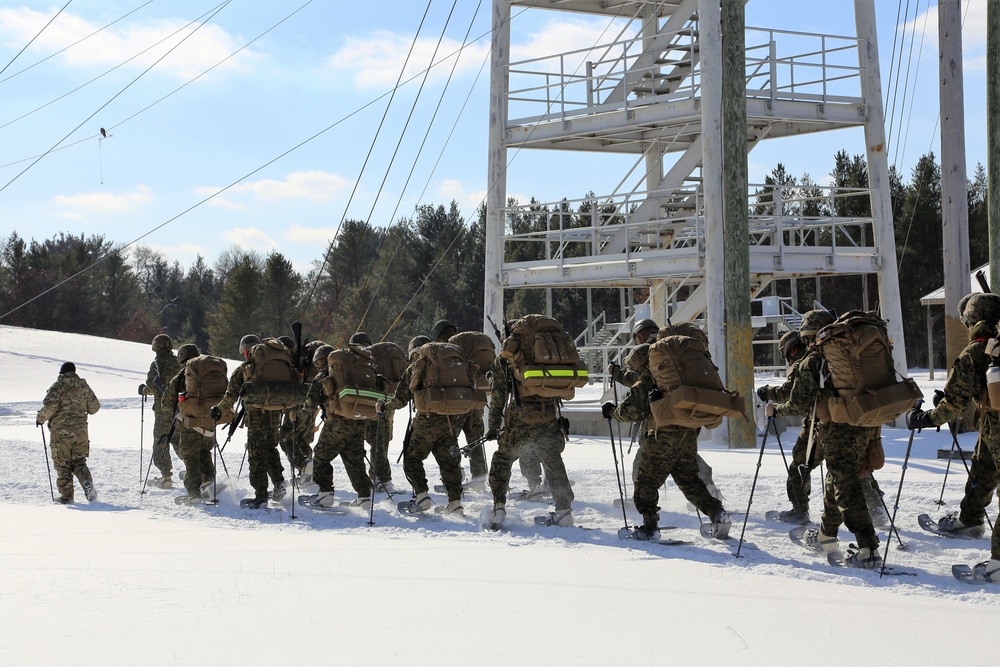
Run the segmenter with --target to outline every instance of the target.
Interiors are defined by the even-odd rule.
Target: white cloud
[[[299,225],[292,225],[285,232],[284,237],[290,242],[304,244],[312,244],[325,246],[334,238],[336,231],[336,227],[306,227]]]
[[[986,29],[987,15],[987,2],[974,0],[962,3],[962,32],[964,67],[969,70],[985,70]],[[905,43],[909,44],[909,38],[912,34],[918,46],[922,45],[925,56],[934,56],[933,66],[937,68],[938,42],[938,5],[934,5],[896,31],[901,34],[905,31],[908,38]]]
[[[54,198],[55,205],[69,210],[65,216],[76,216],[88,214],[118,214],[128,212],[153,201],[151,191],[147,186],[139,184],[134,191],[120,194],[105,192],[86,193],[74,195],[62,195]]]
[[[475,211],[482,202],[484,202],[487,193],[485,189],[473,190],[471,191],[466,188],[465,184],[455,179],[446,179],[440,182],[438,189],[438,193],[442,201],[447,202],[454,200],[458,202],[460,207],[463,211]]]
[[[283,180],[265,179],[237,184],[211,200],[211,204],[236,210],[247,207],[232,200],[234,195],[246,194],[259,201],[270,202],[293,199],[306,200],[322,203],[330,201],[344,192],[351,186],[351,182],[337,174],[314,170],[289,173]],[[218,187],[204,186],[195,189],[201,196],[207,196],[219,191]]]
[[[431,65],[438,39],[424,38],[418,39],[407,62],[407,57],[412,41],[411,37],[386,30],[378,30],[368,34],[348,37],[341,48],[327,60],[331,69],[352,73],[355,85],[366,88],[391,86],[396,82],[401,68],[407,63],[403,81],[419,75]],[[437,51],[431,76],[433,80],[445,79],[453,67],[453,54],[461,48],[461,43],[445,37]],[[490,44],[478,41],[462,50],[455,74],[478,70],[487,56]]]
[[[250,227],[252,228],[233,228],[223,232],[223,237],[232,244],[255,249],[268,249],[276,247],[276,244],[266,233],[259,229]]]
[[[511,63],[538,58],[547,59],[527,66],[522,69],[536,69],[544,71],[558,71],[560,66],[568,73],[583,73],[585,61],[607,59],[609,56],[602,47],[617,38],[620,27],[613,24],[610,28],[607,19],[595,20],[573,18],[549,21],[536,31],[529,34],[527,39],[523,42],[511,44]],[[563,57],[561,66],[559,54],[570,54]]]
[[[154,71],[168,72],[182,78],[191,78],[230,55],[243,45],[243,39],[232,36],[219,26],[209,23],[194,31],[198,24],[188,25],[192,19],[152,19],[146,22],[126,21],[103,30],[58,56],[61,61],[72,66],[104,68],[120,64],[163,39],[167,40],[128,63],[135,69],[145,69],[190,34],[183,44],[155,66]],[[54,14],[50,11],[34,11],[26,7],[0,9],[0,40],[17,49],[37,35],[29,50],[39,54],[50,54],[99,30],[102,26],[68,12],[63,12],[45,30],[38,34]],[[247,49],[221,65],[219,69],[246,70],[263,58],[262,54]]]

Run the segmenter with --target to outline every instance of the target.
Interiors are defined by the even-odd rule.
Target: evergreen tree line
[[[462,330],[479,328],[483,315],[485,209],[467,223],[454,201],[448,206],[422,206],[411,216],[386,227],[349,219],[304,276],[295,270],[285,255],[227,248],[211,266],[200,255],[188,268],[143,245],[120,252],[102,236],[60,234],[46,241],[24,240],[14,231],[0,245],[0,313],[11,311],[0,323],[145,342],[163,331],[180,343],[193,341],[202,351],[234,357],[238,341],[246,333],[277,336],[289,333],[289,323],[300,318],[306,337],[340,345],[358,330],[405,345],[412,336],[429,333],[436,319],[449,319]],[[927,365],[927,334],[921,296],[943,284],[940,169],[931,153],[919,159],[906,184],[896,170],[889,172],[908,362],[912,365]],[[828,216],[870,215],[867,197],[822,202],[819,186],[806,174],[795,178],[779,163],[752,199],[751,208],[763,213],[772,202],[774,186],[787,186],[791,193],[811,197],[805,215]],[[809,310],[814,299],[839,312],[860,308],[863,289],[867,287],[870,305],[877,305],[877,280],[855,275],[796,280],[796,300],[801,310]],[[528,213],[507,220],[509,231],[517,234],[590,225],[592,203],[585,202],[573,211],[565,201],[551,210],[531,202]],[[973,267],[988,261],[985,170],[979,164],[969,185],[970,256]],[[588,326],[587,289],[552,289],[552,312],[574,336]],[[836,154],[832,186],[868,188],[868,175],[864,155]],[[507,316],[546,311],[548,292],[544,288],[506,291]],[[619,321],[624,289],[593,288],[591,294],[593,315],[604,312],[608,322]],[[544,243],[508,244],[507,260],[519,261],[545,259]],[[933,331],[938,366],[944,366],[944,327],[939,317]],[[778,280],[766,293],[791,297],[791,282]],[[586,253],[583,243],[561,249],[568,258]],[[649,291],[636,288],[631,295],[637,305],[645,301]],[[609,204],[600,214],[613,219],[613,209]],[[105,255],[105,261],[84,270]],[[36,297],[61,282],[58,288]]]

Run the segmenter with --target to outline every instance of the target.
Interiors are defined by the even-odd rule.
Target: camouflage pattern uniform
[[[332,461],[340,455],[352,486],[360,498],[370,496],[372,489],[372,482],[365,470],[364,434],[367,422],[363,420],[353,420],[326,411],[325,407],[329,399],[322,385],[322,380],[328,377],[328,372],[324,368],[313,380],[302,408],[298,413],[314,415],[320,408],[324,406],[324,423],[313,452],[313,480],[318,486],[320,492],[331,492],[335,491]],[[306,421],[310,426],[314,417]]]
[[[279,446],[299,475],[304,470],[308,462],[313,456],[312,444],[315,434],[313,429],[303,428],[296,428],[297,421],[293,422],[289,413],[283,412],[279,430]],[[315,422],[315,410],[310,416],[298,411],[295,416],[298,421],[305,421],[311,424]]]
[[[432,453],[439,467],[442,481],[446,488],[449,502],[460,501],[462,494],[462,472],[459,453],[456,457],[459,428],[464,415],[438,415],[417,412],[414,416],[409,446],[403,452],[404,474],[411,485],[415,496],[428,491],[428,484],[423,461]],[[400,409],[412,400],[413,394],[410,385],[415,366],[412,362],[404,372],[393,397],[386,401],[385,408],[394,410]]]
[[[156,352],[156,357],[150,365],[144,387],[144,395],[152,397],[152,407],[154,415],[153,435],[154,439],[152,461],[164,479],[172,476],[172,463],[170,453],[170,445],[177,453],[180,439],[176,431],[168,444],[167,440],[173,420],[173,412],[165,409],[162,404],[162,396],[167,383],[179,372],[180,366],[172,349],[162,349]]]
[[[268,497],[268,477],[275,485],[284,484],[283,468],[278,451],[279,425],[283,412],[250,408],[246,408],[247,440],[246,444],[249,469],[249,480],[258,501]],[[250,371],[250,362],[245,361],[232,372],[225,395],[218,406],[221,411],[231,410],[241,394],[247,375]]]
[[[944,388],[944,396],[937,406],[928,412],[929,421],[937,427],[951,421],[962,415],[973,400],[978,400],[986,391],[986,373],[991,361],[985,352],[986,340],[997,335],[996,325],[981,321],[975,323],[970,332],[970,342],[953,364]],[[976,452],[966,486],[966,492],[961,504],[960,520],[967,525],[981,525],[985,516],[985,508],[990,502],[998,482],[997,471],[1000,466],[1000,411],[984,409],[981,414]],[[991,559],[1000,559],[1000,521],[996,522],[992,535]]]
[[[842,523],[855,534],[859,548],[877,550],[879,543],[865,500],[859,474],[867,462],[867,454],[871,433],[869,428],[839,423],[826,423],[819,420],[817,440],[823,443],[822,457],[827,461],[827,472],[821,532],[830,537],[836,537]],[[820,377],[824,372],[822,355],[817,351],[810,350],[801,362],[787,401],[774,405],[774,416],[800,415],[810,413],[816,400],[821,400]]]
[[[697,442],[700,429],[677,426],[668,426],[648,431],[645,445],[640,454],[633,498],[636,508],[642,515],[646,526],[657,526],[659,515],[658,490],[671,475],[687,500],[711,519],[724,509],[720,500],[713,496],[699,474]],[[641,373],[639,379],[628,391],[620,403],[612,412],[612,418],[624,422],[633,422],[648,419],[651,413],[648,397],[649,392],[656,388],[654,379],[648,370]]]
[[[537,458],[548,482],[557,512],[570,509],[574,496],[562,457],[565,446],[565,440],[559,420],[554,417],[541,423],[524,423],[522,413],[534,409],[552,411],[556,399],[542,399],[521,394],[522,410],[518,411],[514,406],[507,407],[509,395],[508,364],[498,360],[492,367],[489,418],[489,430],[498,433],[498,449],[492,457],[488,479],[495,505],[505,504],[513,463],[530,450]],[[537,480],[529,477],[529,484],[535,485]],[[539,473],[537,483],[541,481]]]
[[[185,465],[186,469],[183,482],[189,498],[202,498],[201,487],[203,483],[215,480],[216,472],[212,457],[215,441],[214,434],[210,436],[196,429],[184,425],[178,412],[179,395],[186,391],[185,376],[182,365],[178,372],[170,381],[161,398],[161,409],[177,415],[175,433],[179,434],[178,452]]]
[[[787,496],[795,513],[808,514],[811,491],[811,472],[822,462],[820,435],[820,429],[816,428],[813,434],[814,444],[810,461],[806,461],[807,450],[813,416],[812,404],[804,411],[801,427],[791,453],[791,461],[787,472],[786,489]],[[791,364],[788,370],[785,382],[779,386],[768,386],[766,400],[781,403],[786,402],[791,398],[793,388],[799,377],[800,367],[806,356],[802,356]]]
[[[484,414],[483,410],[475,410],[461,416],[459,430],[465,434],[467,443],[471,443],[482,439],[485,432]],[[480,446],[471,451],[469,456],[470,472],[472,480],[484,480],[488,474],[488,470],[484,446]]]
[[[92,476],[86,461],[89,454],[88,416],[96,413],[100,408],[100,402],[86,381],[73,372],[61,373],[48,390],[43,400],[43,406],[37,415],[36,423],[40,425],[49,420],[50,442],[53,464],[57,474],[57,486],[62,502],[72,502],[74,495],[73,478],[74,474],[84,489],[93,486]]]

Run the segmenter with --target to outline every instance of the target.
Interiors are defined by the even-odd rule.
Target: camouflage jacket
[[[977,322],[969,333],[970,341],[960,354],[953,364],[944,387],[944,396],[937,406],[930,411],[930,419],[934,425],[940,425],[950,421],[963,414],[973,399],[978,400],[986,386],[986,372],[990,364],[990,360],[985,351],[986,343],[989,338],[996,336],[996,328],[984,322]]]
[[[75,373],[60,374],[48,390],[43,400],[43,405],[37,416],[40,421],[50,421],[50,430],[62,428],[72,429],[87,424],[88,415],[95,414],[100,408],[100,402],[86,381]]]
[[[490,368],[490,390],[488,424],[488,430],[499,430],[503,420],[504,414],[510,395],[510,367],[507,361],[498,357]],[[531,412],[540,411],[544,412],[546,408],[551,412],[553,403],[558,399],[549,399],[532,396],[525,396],[523,392],[519,392],[522,408]]]
[[[231,374],[225,395],[218,406],[224,414],[227,410],[232,410],[236,402],[240,397],[242,393],[250,363],[249,361],[243,361]]]
[[[159,402],[161,410],[171,415],[175,414],[178,408],[179,395],[186,391],[186,383],[184,369],[184,365],[179,365],[177,373],[170,379],[166,389],[163,393]]]
[[[163,390],[170,381],[180,370],[180,366],[174,353],[170,350],[162,350],[156,353],[156,357],[150,365],[145,383],[144,393],[148,396],[153,396],[154,409],[161,403]]]
[[[314,422],[316,411],[323,409],[325,418],[325,409],[328,399],[325,390],[322,385],[322,380],[328,377],[328,370],[322,370],[315,375],[311,383],[306,398],[298,412],[300,421]]]
[[[823,357],[819,350],[815,348],[810,348],[799,364],[786,400],[775,405],[774,416],[785,416],[810,415],[817,400],[822,400],[820,384],[821,374],[825,372]]]
[[[799,368],[805,357],[802,357],[793,362],[788,369],[785,382],[779,386],[769,386],[767,394],[768,400],[779,402],[785,402],[789,400],[794,383],[799,372]]]
[[[385,408],[395,410],[403,407],[409,404],[413,397],[413,391],[409,388],[415,368],[415,363],[410,363],[404,371],[393,396],[385,402]]]
[[[612,413],[614,419],[624,422],[634,422],[641,421],[650,415],[650,409],[648,395],[657,386],[651,374],[647,370],[640,373],[639,378],[629,389],[619,404]]]

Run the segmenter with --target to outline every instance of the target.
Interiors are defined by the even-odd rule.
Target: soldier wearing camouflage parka
[[[432,454],[440,469],[440,475],[447,492],[449,502],[445,509],[447,513],[464,513],[461,503],[462,489],[462,470],[460,462],[461,454],[456,456],[459,430],[466,415],[446,415],[422,413],[417,412],[413,417],[410,439],[403,452],[403,463],[404,473],[413,490],[414,498],[411,502],[412,511],[426,511],[434,504],[428,493],[429,487],[423,462]],[[404,371],[393,397],[379,404],[380,411],[397,410],[408,405],[413,398],[413,392],[410,387],[420,348],[424,343],[430,342],[426,336],[418,336],[410,341],[408,355],[411,362]]]
[[[184,368],[188,361],[199,356],[200,352],[194,344],[185,344],[180,347],[177,354],[179,366],[177,373],[171,379],[162,395],[161,409],[176,416],[175,433],[179,435],[178,453],[185,465],[184,485],[188,495],[188,501],[193,502],[200,499],[212,497],[214,491],[212,487],[216,473],[212,458],[215,441],[214,435],[208,435],[200,430],[186,426],[182,422],[178,413],[178,401],[187,392]]]
[[[940,520],[939,527],[950,532],[960,532],[973,536],[981,535],[985,508],[998,484],[997,471],[1000,467],[1000,407],[988,406],[986,373],[992,361],[987,352],[987,341],[997,337],[997,325],[1000,320],[1000,295],[976,293],[963,298],[964,308],[960,309],[962,322],[969,328],[969,343],[953,364],[944,387],[943,395],[934,408],[926,411],[914,408],[906,414],[906,426],[911,429],[932,428],[950,422],[963,414],[973,400],[981,401],[981,414],[976,452],[986,449],[992,461],[983,456],[977,467],[974,459],[959,516],[946,517],[951,521]],[[991,560],[983,565],[986,571],[994,573],[986,578],[1000,583],[1000,520],[992,531]]]
[[[77,375],[75,365],[69,361],[62,365],[57,381],[48,389],[36,418],[36,424],[41,426],[48,420],[50,433],[50,446],[54,468],[57,474],[57,486],[60,494],[58,502],[71,503],[74,497],[73,476],[79,481],[89,502],[96,501],[97,497],[91,473],[87,464],[90,446],[88,430],[88,416],[96,413],[100,408],[100,402],[86,381]]]
[[[807,540],[808,545],[829,553],[839,551],[838,531],[842,523],[857,537],[858,552],[849,558],[853,564],[868,568],[881,567],[881,558],[878,553],[879,541],[868,510],[859,474],[867,463],[871,432],[871,428],[841,423],[823,421],[817,413],[814,440],[823,443],[823,453],[827,466],[827,476],[824,497],[824,508],[820,528],[815,537],[815,543]],[[764,411],[769,417],[813,414],[814,405],[825,399],[821,385],[829,380],[822,353],[815,345],[815,337],[819,330],[834,321],[832,314],[822,310],[812,310],[804,315],[799,331],[800,337],[810,347],[800,364],[787,400],[781,403],[768,403]]]
[[[664,426],[647,432],[644,446],[637,461],[638,471],[634,487],[633,499],[636,509],[643,515],[644,525],[636,529],[636,536],[641,539],[655,539],[658,535],[659,489],[671,475],[687,500],[713,521],[730,522],[721,501],[713,495],[699,473],[697,442],[700,429],[681,426]],[[658,388],[649,368],[647,355],[646,366],[639,371],[639,378],[617,406],[609,402],[601,408],[605,417],[624,422],[647,421],[651,414],[649,394]],[[707,345],[707,337],[693,325],[685,323],[676,325],[660,334],[693,336]]]
[[[366,421],[347,418],[325,410],[330,399],[321,382],[329,376],[326,358],[334,349],[326,344],[315,351],[313,362],[319,371],[312,381],[299,415],[300,420],[306,414],[309,429],[314,422],[316,412],[322,410],[324,423],[313,450],[313,481],[319,486],[318,493],[313,495],[312,502],[319,505],[334,506],[334,485],[332,461],[339,456],[354,490],[359,495],[352,505],[369,509],[372,482],[365,469],[364,437]]]
[[[171,428],[174,412],[162,406],[162,397],[168,382],[180,371],[180,365],[172,350],[172,340],[165,334],[159,334],[153,338],[151,346],[156,355],[149,368],[145,384],[140,386],[140,394],[152,397],[152,407],[154,416],[152,461],[162,476],[150,482],[154,486],[169,489],[172,485],[172,463],[170,453],[171,444],[177,452],[179,437],[175,429],[174,435],[167,441]]]

